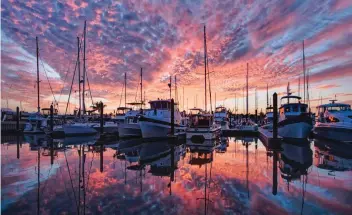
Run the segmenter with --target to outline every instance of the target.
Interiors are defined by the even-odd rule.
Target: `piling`
[[[19,121],[20,123],[20,115],[19,108],[17,105],[16,110],[16,118],[17,116],[16,121],[16,131],[19,132],[20,130]]]
[[[104,126],[103,128],[104,122],[103,115],[104,107],[103,102],[100,102],[100,134],[103,134],[104,130]]]
[[[174,135],[174,129],[175,131],[174,127],[175,125],[174,118],[174,99],[171,99],[171,135]]]
[[[50,151],[51,165],[55,164],[54,163],[54,154],[53,139],[52,138],[48,138],[48,140],[50,144]]]
[[[229,126],[232,127],[232,114],[230,112],[229,117]]]
[[[255,122],[257,125],[258,121],[257,109],[255,111]]]
[[[273,138],[276,140],[278,136],[278,115],[277,98],[277,93],[274,93],[273,96]]]

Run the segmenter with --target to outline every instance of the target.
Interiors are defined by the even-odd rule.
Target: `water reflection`
[[[125,140],[109,144],[89,138],[53,140],[42,136],[9,137],[10,141],[2,144],[2,214],[32,213],[49,214],[53,213],[84,214],[98,213],[113,214],[167,214],[193,214],[276,213],[288,214],[313,213],[317,214],[326,213],[348,214],[351,210],[349,203],[351,188],[351,156],[346,150],[348,146],[341,147],[342,151],[330,143],[314,141],[314,145],[309,142],[288,142],[280,143],[280,148],[270,148],[253,137],[222,138],[218,140],[201,143],[170,141],[145,142],[140,139]]]

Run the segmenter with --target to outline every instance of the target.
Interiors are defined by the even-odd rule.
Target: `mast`
[[[269,107],[269,100],[268,87],[268,83],[267,85],[267,107]]]
[[[303,47],[303,72],[304,78],[303,76],[304,80],[304,103],[306,103],[306,86],[305,88],[306,84],[306,72],[305,57],[305,51],[304,44],[304,40],[302,41]]]
[[[141,110],[143,107],[143,92],[142,94],[143,90],[142,75],[142,69],[141,67],[140,76],[141,82],[140,83],[141,87],[140,91],[141,95]]]
[[[82,79],[83,85],[83,89],[82,100],[83,102],[82,101],[83,108],[82,106],[83,112],[84,115],[86,113],[85,100],[85,87],[86,71],[86,20],[84,23],[84,45],[83,50],[84,48],[83,55],[83,81]]]
[[[215,110],[216,108],[216,91],[215,93]]]
[[[170,99],[171,101],[171,97],[172,85],[172,77],[170,74],[169,83],[169,87]]]
[[[207,111],[207,85],[206,87],[207,83],[207,80],[206,75],[207,77],[207,72],[206,65],[207,61],[206,46],[206,27],[204,24],[204,61],[205,77],[205,101],[204,99],[205,105],[205,111]]]
[[[183,100],[182,105],[183,103],[182,107],[183,105],[183,110],[185,110],[185,109],[184,105],[185,107],[184,99],[184,86],[183,89],[183,98],[182,96]]]
[[[177,83],[176,74],[174,78],[175,82],[175,103],[179,102],[178,101],[177,88]]]
[[[248,62],[247,65],[247,69],[246,84],[246,110],[247,120],[248,118]]]
[[[125,102],[124,106],[126,107],[126,105],[127,101],[126,103],[127,97],[126,88],[127,80],[126,71],[125,73],[124,80],[125,84],[124,82],[125,88]]]
[[[78,45],[77,49],[78,47],[77,51],[78,55],[77,54],[77,59],[78,65],[77,63],[78,69],[78,75],[79,91],[79,108],[78,115],[80,118],[81,114],[81,82],[80,67],[80,44],[79,37],[77,37],[77,47]]]
[[[40,90],[39,86],[40,88],[39,84],[40,80],[39,82],[39,52],[38,37],[36,37],[36,47],[37,63],[37,101],[38,105],[37,103],[38,114],[40,111]]]

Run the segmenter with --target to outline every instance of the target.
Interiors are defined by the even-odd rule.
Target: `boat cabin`
[[[346,111],[351,111],[351,105],[347,104],[339,103],[335,103],[336,100],[330,100],[331,102],[330,104],[326,104],[317,106],[318,115],[319,113],[323,113],[327,111],[329,112]]]
[[[287,99],[287,103],[283,104],[281,104],[281,106],[279,109],[279,114],[282,115],[299,115],[302,113],[307,113],[308,107],[308,105],[300,102],[301,98],[302,97],[289,95],[281,98],[281,101],[285,99]],[[294,102],[290,104],[290,100],[294,100]]]
[[[197,107],[189,109],[190,113],[190,115],[195,115],[200,114],[204,112],[201,108],[195,108]]]
[[[166,100],[161,100],[157,99],[159,100],[150,101],[149,103],[150,105],[150,109],[155,109],[153,110],[158,109],[171,110],[171,101],[170,99]],[[175,104],[175,111],[176,109],[177,104],[175,101],[174,106]]]
[[[213,115],[211,114],[195,114],[190,116],[190,127],[193,128],[208,128],[212,126],[213,124]]]
[[[352,116],[350,116],[351,110],[351,105],[347,104],[339,103],[335,103],[336,100],[330,100],[331,102],[330,104],[326,104],[317,106],[318,117],[318,121],[320,122],[329,123],[334,123],[342,121],[346,121],[346,119],[351,118],[352,118]]]
[[[226,108],[222,106],[218,106],[217,108],[216,106],[215,113],[226,113],[227,112]]]
[[[131,110],[132,110],[132,108],[126,107],[118,107],[116,112],[116,116],[120,116],[125,115],[125,113]]]

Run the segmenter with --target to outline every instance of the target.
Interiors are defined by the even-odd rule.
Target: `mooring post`
[[[277,98],[277,93],[274,93],[273,96],[273,139],[275,139],[276,140],[278,136],[277,133],[278,135],[278,115]]]
[[[174,122],[175,124],[174,119],[174,99],[171,99],[171,135],[174,135],[174,125],[175,127]]]
[[[229,113],[229,126],[232,127],[232,113]]]
[[[258,123],[257,110],[256,108],[255,110],[255,123],[257,124]]]
[[[17,105],[16,110],[16,118],[17,116],[16,123],[16,131],[19,132],[20,128],[19,126],[20,118],[19,108]]]
[[[103,134],[104,130],[103,124],[104,126],[103,115],[104,107],[103,102],[100,102],[100,134]]]

